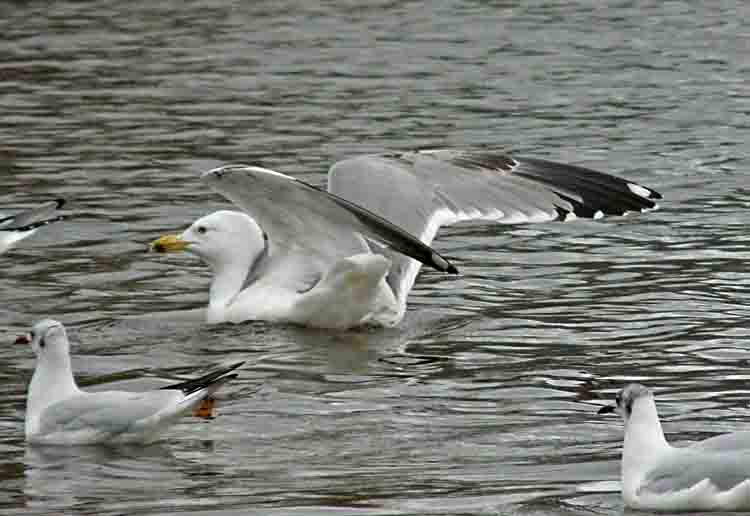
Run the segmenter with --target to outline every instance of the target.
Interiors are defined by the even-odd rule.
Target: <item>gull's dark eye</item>
[[[207,228],[204,226],[198,226],[197,228],[197,232],[200,234],[204,234],[207,232]]]

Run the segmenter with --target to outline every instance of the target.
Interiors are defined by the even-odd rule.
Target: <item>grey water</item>
[[[0,369],[0,513],[25,515],[62,514],[361,515],[620,514],[619,456],[621,421],[595,414],[629,380],[653,386],[669,440],[681,442],[750,427],[749,267],[750,80],[750,8],[741,3],[658,2],[372,1],[101,1],[17,1],[0,3],[0,208],[11,210],[51,197],[66,197],[71,220],[47,228],[0,258],[0,338],[5,342]],[[255,323],[213,326],[154,318],[154,314],[199,307],[206,301],[209,271],[193,256],[147,254],[146,243],[228,203],[198,183],[198,172],[228,161],[259,164],[324,186],[326,169],[338,159],[371,152],[447,146],[494,148],[606,170],[650,186],[665,195],[659,211],[616,219],[512,226],[473,224],[444,229],[434,246],[460,267],[459,277],[424,270],[414,288],[404,323],[391,330],[332,332]],[[184,418],[158,445],[134,448],[37,449],[23,444],[24,391],[34,366],[32,352],[12,339],[40,317],[55,317],[70,327],[75,374],[87,386],[185,377],[224,360],[248,360],[238,380],[223,389],[214,421]]]

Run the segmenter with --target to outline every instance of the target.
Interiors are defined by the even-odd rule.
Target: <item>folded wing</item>
[[[57,200],[46,202],[36,207],[22,211],[13,215],[6,216],[0,215],[0,230],[4,230],[27,231],[62,219],[61,215],[55,215],[55,211],[63,206],[65,202],[62,198]]]
[[[746,449],[716,453],[703,453],[685,448],[678,448],[672,459],[664,462],[646,475],[640,489],[642,493],[648,492],[656,494],[661,494],[683,490],[694,486],[705,479],[709,480],[714,486],[723,491],[729,490],[750,478],[750,450]]]
[[[64,200],[59,199],[57,200],[44,203],[34,208],[28,209],[13,215],[4,215],[0,214],[0,254],[6,251],[18,242],[31,235],[40,227],[63,219],[63,215],[55,215],[55,210],[59,208],[64,204]]]
[[[237,369],[244,364],[244,360],[229,365],[216,368],[212,371],[200,377],[169,385],[161,388],[161,390],[178,390],[187,396],[194,393],[206,394],[211,394],[221,385],[227,381],[236,378],[238,374],[229,374],[233,371]],[[200,391],[205,391],[204,393],[200,393]]]
[[[52,405],[42,413],[40,421],[40,434],[46,434],[57,432],[91,431],[112,434],[119,434],[127,431],[137,422],[179,403],[185,396],[179,391],[164,391],[133,392],[113,391],[86,393]]]

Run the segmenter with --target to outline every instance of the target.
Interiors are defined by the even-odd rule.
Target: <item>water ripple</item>
[[[744,172],[750,165],[746,68],[738,50],[747,47],[744,6],[608,2],[607,6],[463,2],[432,5],[384,0],[354,7],[346,2],[115,2],[16,3],[0,7],[5,52],[1,56],[0,205],[15,208],[52,196],[67,197],[73,217],[2,257],[0,324],[8,339],[39,317],[54,316],[69,325],[76,373],[89,388],[153,386],[225,360],[248,360],[240,376],[219,398],[218,419],[207,423],[185,418],[159,446],[119,450],[39,450],[22,444],[25,387],[34,364],[29,349],[8,346],[0,372],[6,402],[0,405],[1,511],[10,514],[332,514],[620,514],[617,477],[621,422],[596,416],[596,410],[626,382],[636,380],[654,386],[669,439],[685,441],[745,428],[747,419],[747,210],[750,200]],[[206,327],[195,321],[160,319],[159,313],[203,306],[210,274],[194,257],[146,254],[146,242],[226,203],[198,183],[198,172],[225,162],[249,162],[280,170],[321,186],[330,163],[355,154],[429,146],[487,146],[609,170],[656,188],[665,195],[660,211],[618,219],[529,226],[465,225],[443,231],[435,246],[461,268],[459,277],[424,271],[414,288],[406,320],[397,330],[334,333],[256,323]]]

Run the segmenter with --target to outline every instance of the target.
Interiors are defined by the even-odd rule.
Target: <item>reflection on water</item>
[[[0,259],[0,326],[6,336],[25,331],[33,320],[50,315],[70,326],[75,373],[83,383],[100,389],[102,378],[148,383],[227,360],[248,360],[240,378],[222,391],[216,421],[182,420],[159,445],[132,449],[36,449],[22,443],[25,387],[34,366],[30,349],[10,345],[0,366],[4,403],[0,404],[0,511],[4,514],[331,514],[620,514],[617,480],[621,422],[596,416],[596,407],[630,379],[655,387],[668,438],[687,440],[747,428],[747,280],[747,113],[744,7],[683,4],[551,4],[452,2],[437,4],[378,2],[363,5],[272,2],[101,2],[14,3],[0,7],[5,52],[0,53],[0,207],[18,208],[47,197],[67,197],[73,219],[50,227]],[[146,242],[227,204],[198,182],[198,172],[228,161],[261,164],[321,185],[332,161],[356,154],[430,146],[491,146],[612,171],[658,189],[666,196],[661,211],[611,220],[508,227],[469,225],[445,230],[435,244],[463,273],[457,277],[424,270],[412,293],[406,321],[396,330],[335,333],[255,323],[211,327],[162,315],[205,305],[209,272],[192,256],[157,257],[146,253]]]
[[[175,484],[184,479],[176,467],[179,463],[167,447],[157,445],[144,448],[124,448],[112,449],[100,447],[27,447],[23,460],[25,465],[25,483],[23,491],[27,498],[29,506],[64,511],[69,507],[81,505],[92,499],[106,499],[113,496],[142,497],[147,500],[159,495],[155,490],[161,482]]]

